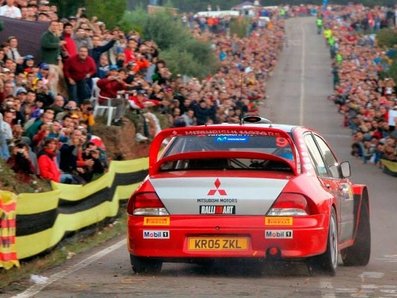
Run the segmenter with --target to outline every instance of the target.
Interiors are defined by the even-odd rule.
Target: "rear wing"
[[[288,161],[295,175],[297,175],[298,169],[298,156],[296,146],[288,133],[282,130],[274,128],[261,126],[253,127],[231,125],[226,125],[222,126],[195,126],[172,128],[163,130],[159,133],[157,135],[152,142],[149,153],[149,174],[155,174],[163,162],[161,161],[162,157],[161,151],[165,140],[180,136],[236,136],[266,136],[278,138],[282,138],[288,142],[293,154],[293,161]]]

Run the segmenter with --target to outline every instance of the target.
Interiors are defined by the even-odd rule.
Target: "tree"
[[[118,24],[120,27],[124,32],[128,32],[132,30],[136,31],[142,34],[144,26],[147,22],[148,17],[149,17],[146,11],[143,7],[144,6],[140,6],[138,7],[132,11],[126,11]]]
[[[108,0],[104,1],[92,0],[86,0],[86,11],[87,15],[91,17],[95,16],[106,24],[108,28],[112,28],[116,26],[122,18],[123,15],[126,9],[126,0]]]
[[[58,15],[61,17],[68,17],[76,14],[77,10],[79,7],[83,7],[85,4],[80,1],[72,0],[52,0],[51,3],[57,6],[58,10]]]
[[[154,40],[160,49],[160,57],[165,60],[172,73],[177,74],[181,74],[199,77],[203,77],[213,72],[217,65],[217,61],[215,56],[211,49],[210,43],[196,40],[192,36],[186,27],[171,14],[166,11],[164,11],[149,15],[141,6],[136,11],[126,12],[120,22],[120,27],[125,31],[135,30],[139,32],[144,40]]]

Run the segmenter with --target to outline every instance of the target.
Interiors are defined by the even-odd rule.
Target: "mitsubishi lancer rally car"
[[[197,262],[233,259],[299,261],[305,262],[310,268],[332,275],[336,272],[339,254],[345,266],[363,266],[369,262],[371,244],[368,188],[361,184],[354,184],[349,180],[350,166],[348,162],[339,162],[332,150],[323,137],[314,131],[300,126],[272,124],[260,117],[248,117],[240,124],[225,124],[176,128],[167,129],[160,132],[153,141],[150,148],[148,176],[131,196],[128,203],[128,247],[133,270],[137,273],[158,273],[161,269],[163,262]]]

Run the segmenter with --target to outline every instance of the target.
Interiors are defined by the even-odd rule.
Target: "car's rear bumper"
[[[265,216],[178,216],[160,217],[157,222],[155,217],[128,216],[128,247],[130,254],[142,257],[171,258],[232,258],[236,257],[251,258],[268,258],[270,250],[277,251],[277,257],[285,259],[299,259],[321,254],[326,250],[329,218],[323,214],[303,217],[284,218],[280,221],[276,218],[265,223]],[[232,246],[225,250],[213,244],[217,237],[234,239],[245,236],[247,245],[241,248]],[[208,247],[193,249],[189,248],[189,237],[195,237],[212,240],[207,242]]]

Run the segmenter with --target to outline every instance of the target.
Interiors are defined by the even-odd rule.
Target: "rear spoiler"
[[[149,153],[149,174],[155,174],[158,168],[157,164],[161,158],[160,152],[162,149],[163,144],[166,139],[181,136],[200,136],[211,135],[215,136],[232,135],[244,135],[265,136],[280,137],[285,138],[292,150],[294,158],[294,162],[290,164],[295,174],[297,174],[298,165],[297,167],[298,157],[296,147],[290,135],[286,132],[282,130],[269,127],[265,127],[261,126],[255,127],[224,125],[226,126],[194,126],[173,128],[165,129],[158,133],[152,142]]]

